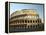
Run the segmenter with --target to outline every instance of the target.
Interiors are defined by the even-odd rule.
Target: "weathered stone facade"
[[[10,23],[10,27],[14,27],[19,29],[20,28],[21,29],[22,28],[26,29],[24,28],[31,28],[32,27],[33,29],[33,25],[35,29],[37,26],[38,25],[42,24],[41,18],[39,18],[39,14],[35,11],[37,10],[29,9],[22,9],[24,10],[19,10],[11,14]]]

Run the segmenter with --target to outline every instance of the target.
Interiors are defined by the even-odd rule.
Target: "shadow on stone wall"
[[[20,28],[10,27],[9,30],[10,28],[9,32],[26,32],[37,31],[44,31],[44,24],[42,23],[43,24],[33,25],[33,27],[27,28]]]

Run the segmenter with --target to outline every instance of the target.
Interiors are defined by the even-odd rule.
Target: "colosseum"
[[[9,26],[10,32],[23,32],[36,31],[40,31],[44,30],[44,26],[40,17],[39,18],[39,13],[38,15],[37,10],[33,9],[21,9],[23,10],[18,10],[11,14],[10,17],[10,22]]]

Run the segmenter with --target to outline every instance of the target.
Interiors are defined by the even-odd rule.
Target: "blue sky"
[[[36,9],[38,14],[39,14],[39,17],[42,18],[43,18],[43,5],[39,5],[33,4],[24,4],[14,3],[10,3],[10,15],[17,10],[22,9]]]

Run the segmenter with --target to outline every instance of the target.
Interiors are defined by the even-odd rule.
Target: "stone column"
[[[32,21],[32,29],[33,27],[33,19]]]
[[[24,25],[25,23],[25,18],[24,20]],[[25,24],[24,27],[25,29]]]

